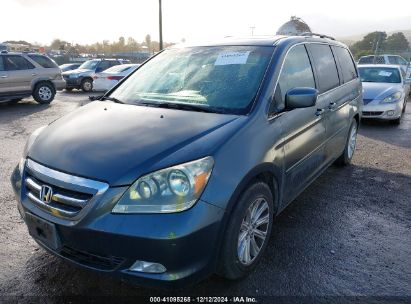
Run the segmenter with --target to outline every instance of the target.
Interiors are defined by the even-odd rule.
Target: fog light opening
[[[388,112],[387,110],[387,115],[389,116],[393,116],[395,112],[393,110],[389,110]]]
[[[162,273],[166,272],[166,268],[162,264],[149,262],[137,260],[129,269],[131,271],[149,273]]]

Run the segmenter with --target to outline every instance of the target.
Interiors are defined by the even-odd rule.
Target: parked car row
[[[69,70],[62,73],[63,77],[66,82],[66,90],[71,91],[69,90],[76,89],[80,89],[85,92],[91,92],[93,89],[93,78],[95,74],[100,73],[110,68],[119,65],[128,64],[131,62],[128,60],[114,59],[93,59],[85,62],[78,67],[79,68]]]

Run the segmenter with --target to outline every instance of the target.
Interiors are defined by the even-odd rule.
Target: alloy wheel
[[[39,88],[38,94],[41,99],[45,101],[48,101],[52,96],[52,92],[50,88],[46,86],[43,86]]]
[[[252,203],[247,210],[241,225],[238,238],[237,253],[239,261],[244,265],[250,265],[258,256],[266,240],[268,230],[270,222],[270,217],[269,206],[267,202],[264,198],[259,198]]]

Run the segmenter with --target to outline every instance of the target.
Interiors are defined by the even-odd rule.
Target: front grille
[[[87,203],[92,197],[92,195],[73,191],[69,190],[41,181],[33,176],[27,173],[25,180],[25,185],[27,193],[28,198],[35,203],[41,206],[45,204],[50,208],[54,209],[60,213],[65,215],[71,217],[75,215],[85,207]],[[45,203],[40,196],[41,188],[43,185],[48,186],[52,189],[52,194],[50,202]]]
[[[113,270],[120,266],[124,259],[119,257],[98,255],[93,253],[82,251],[67,246],[63,246],[60,252],[60,255],[76,262],[83,265],[102,270]]]
[[[363,116],[378,116],[383,114],[383,111],[364,111],[362,112]]]
[[[101,182],[72,175],[49,168],[37,163],[29,158],[26,163],[24,177],[24,194],[32,204],[27,206],[30,209],[37,207],[57,217],[75,220],[80,219],[93,205],[98,199],[108,188],[108,184]]]

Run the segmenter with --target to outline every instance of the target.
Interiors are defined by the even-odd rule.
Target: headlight
[[[207,183],[213,167],[214,162],[212,157],[205,157],[205,158],[164,169],[151,173],[140,178],[128,189],[113,209],[112,213],[170,213],[179,212],[190,208],[197,202]]]
[[[43,126],[37,129],[31,134],[26,142],[23,152],[23,156],[25,159],[32,145],[35,141],[39,134],[43,131],[46,126]]]
[[[402,92],[398,91],[391,95],[385,98],[384,98],[382,102],[385,103],[395,102],[399,100],[402,96]]]

